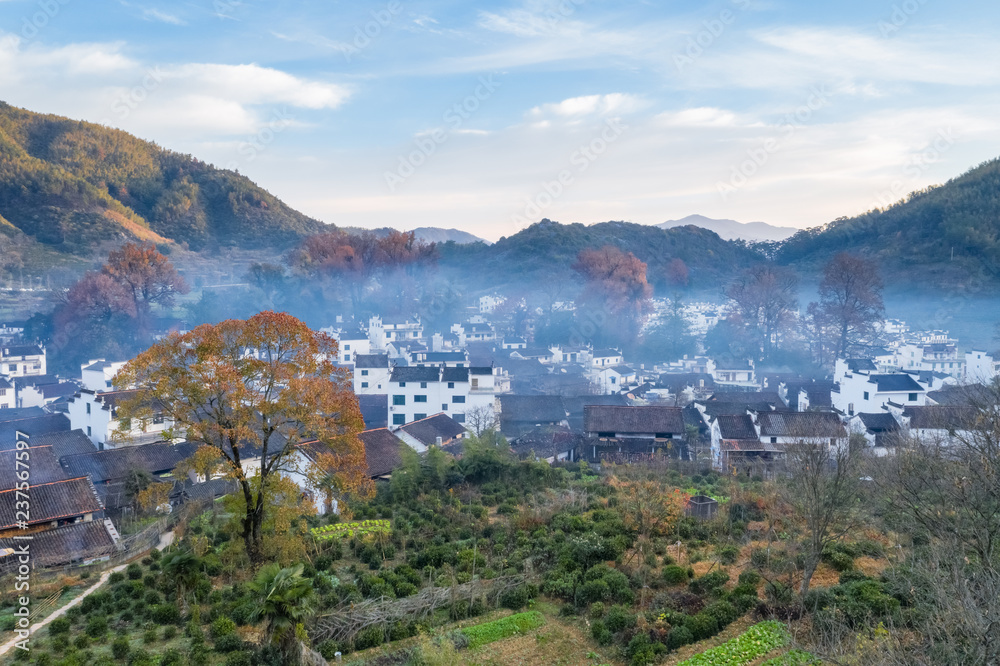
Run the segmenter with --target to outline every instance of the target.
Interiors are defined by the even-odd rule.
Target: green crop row
[[[537,611],[531,611],[512,615],[493,621],[462,629],[462,633],[469,639],[468,648],[473,649],[517,634],[521,634],[539,627],[545,622],[542,614]]]
[[[775,621],[765,621],[755,625],[739,636],[721,645],[694,656],[682,662],[677,666],[741,666],[757,659],[773,650],[787,645],[790,641],[790,635],[787,629],[782,623]]]

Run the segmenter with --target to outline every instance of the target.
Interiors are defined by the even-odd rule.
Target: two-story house
[[[172,424],[170,419],[160,414],[155,414],[148,424],[121,420],[117,415],[118,404],[134,395],[136,391],[121,391],[99,392],[83,389],[68,401],[68,414],[71,428],[83,430],[99,450],[110,449],[162,441]]]
[[[44,348],[38,345],[2,345],[0,349],[0,375],[12,378],[46,374],[46,354]]]
[[[387,390],[390,427],[397,427],[413,421],[420,420],[437,413],[445,413],[459,423],[465,423],[466,415],[473,409],[487,409],[494,412],[497,389],[495,381],[496,369],[489,367],[397,366],[392,369]]]

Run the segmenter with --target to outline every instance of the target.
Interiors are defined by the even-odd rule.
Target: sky
[[[727,0],[706,3],[580,0],[489,2],[390,0],[385,2],[192,0],[176,2],[132,0],[0,0],[0,99],[15,106],[113,126],[223,168],[236,169],[295,208],[337,226],[458,228],[494,241],[543,218],[588,224],[615,219],[651,225],[692,214],[805,228],[880,207],[1000,156],[1000,3],[932,0],[844,0],[834,3],[770,0]]]

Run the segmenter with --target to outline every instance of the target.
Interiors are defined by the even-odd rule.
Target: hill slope
[[[0,103],[0,216],[40,243],[68,253],[86,253],[99,241],[134,237],[160,243],[175,241],[199,250],[222,246],[246,248],[282,247],[325,227],[322,223],[297,212],[243,176],[233,172],[215,168],[186,155],[177,154],[118,130],[52,115],[38,114]]]
[[[652,226],[621,222],[607,222],[586,226],[582,224],[563,224],[543,219],[512,236],[502,238],[489,247],[483,243],[440,246],[442,267],[461,271],[467,281],[475,287],[527,285],[537,289],[539,285],[560,280],[579,282],[571,268],[580,250],[612,245],[633,253],[648,265],[647,278],[654,286],[666,287],[666,269],[674,258],[681,258],[689,268],[691,289],[702,291],[714,291],[738,271],[763,259],[761,255],[742,243],[723,240],[713,232],[694,226],[662,229]]]
[[[743,239],[749,241],[781,241],[793,235],[798,229],[790,227],[780,227],[761,222],[742,223],[734,220],[726,219],[714,219],[696,214],[692,214],[678,220],[670,220],[655,226],[665,229],[691,225],[701,227],[717,233],[722,239],[727,240]]]
[[[979,280],[995,281],[1000,278],[1000,158],[982,164],[945,184],[915,193],[891,207],[850,218],[842,218],[823,226],[799,232],[782,244],[776,256],[778,262],[795,266],[804,272],[820,268],[835,252],[844,251],[865,255],[877,260],[887,281],[903,284],[911,282],[940,286],[956,286]]]

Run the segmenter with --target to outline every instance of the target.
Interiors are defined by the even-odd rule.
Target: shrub
[[[4,615],[0,617],[0,631],[14,631],[16,627],[17,623],[17,618],[13,615]]]
[[[325,640],[317,645],[316,649],[325,660],[330,661],[334,661],[337,652],[341,651],[338,642],[331,640]]]
[[[140,565],[133,562],[128,565],[126,569],[126,574],[129,580],[140,580],[143,575],[143,571]]]
[[[720,627],[724,627],[737,619],[740,614],[733,604],[727,601],[716,601],[705,608],[703,612],[715,618],[718,622]]]
[[[590,607],[590,617],[594,619],[599,619],[604,616],[605,610],[605,605],[601,602],[593,602]]]
[[[671,565],[663,567],[662,577],[664,584],[672,586],[675,585],[679,585],[688,581],[688,570],[683,567],[675,565]]]
[[[847,571],[854,568],[854,561],[851,556],[843,552],[833,551],[834,552],[824,553],[823,558],[828,564],[836,570],[842,572]]]
[[[157,638],[157,634],[155,629],[151,628],[144,631],[142,640],[144,644],[151,644],[156,642]]]
[[[626,655],[629,659],[630,666],[641,666],[654,663],[659,660],[657,658],[667,651],[666,647],[661,643],[652,641],[647,633],[639,633],[630,640],[625,650]]]
[[[125,574],[119,571],[111,573],[108,580],[109,584],[113,585],[123,581],[126,579]]]
[[[84,650],[90,647],[90,641],[89,637],[85,634],[78,634],[73,643],[76,648],[80,650]]]
[[[252,623],[255,607],[253,603],[249,602],[244,602],[236,606],[230,611],[229,616],[238,626],[244,626]]]
[[[240,650],[242,651],[233,652],[228,655],[225,661],[225,666],[254,666],[253,656],[251,652]]]
[[[158,666],[183,666],[184,660],[182,653],[175,648],[170,648],[162,653]]]
[[[71,628],[71,623],[69,619],[64,617],[59,617],[48,624],[48,633],[53,636],[56,636],[62,634],[68,634]]]
[[[636,616],[629,608],[619,605],[615,605],[610,608],[605,618],[605,624],[611,633],[616,633],[632,627],[636,624]]]
[[[180,612],[176,605],[167,603],[154,606],[152,610],[152,619],[158,624],[164,625],[167,624],[177,624],[180,620]]]
[[[844,585],[853,582],[869,580],[869,577],[859,570],[851,569],[842,572],[839,577],[839,584]]]
[[[685,626],[673,627],[668,635],[667,640],[667,647],[671,650],[675,650],[683,646],[694,642],[694,638],[690,630]]]
[[[712,571],[692,581],[689,585],[691,590],[698,594],[704,594],[720,587],[730,580],[729,574],[723,571]]]
[[[754,571],[748,570],[741,573],[738,578],[738,583],[741,585],[750,585],[755,586],[761,581],[761,575]]]
[[[760,570],[767,569],[769,557],[767,550],[760,548],[753,548],[750,553],[750,562],[753,567]]]
[[[513,610],[519,610],[526,606],[530,598],[529,593],[528,586],[524,585],[520,585],[504,593],[500,598],[500,606]]]
[[[727,546],[722,546],[716,549],[717,556],[722,564],[730,565],[735,563],[739,555],[739,548],[734,545],[725,545]]]
[[[244,643],[240,637],[234,633],[219,638],[218,640],[214,641],[214,647],[217,652],[223,653],[227,653],[242,649],[244,647]]]
[[[167,625],[163,631],[163,640],[167,641],[171,640],[177,636],[178,630],[175,625]]]
[[[793,588],[779,581],[770,581],[765,586],[765,595],[769,603],[778,604],[788,604],[792,602],[794,598],[794,592]]]
[[[86,635],[94,639],[100,639],[108,632],[108,621],[106,616],[102,615],[94,615],[88,619],[85,630]]]
[[[114,640],[111,646],[112,655],[118,660],[124,660],[128,657],[130,650],[130,645],[128,640],[125,636],[120,636]]]
[[[711,637],[718,633],[720,627],[716,618],[703,612],[688,618],[686,625],[692,634],[695,641],[703,640]]]
[[[357,633],[354,639],[354,646],[355,650],[362,650],[378,646],[383,644],[385,640],[385,629],[381,626],[371,626]]]
[[[235,633],[236,623],[231,619],[227,617],[220,617],[213,621],[210,631],[211,636],[214,642],[218,639]]]

